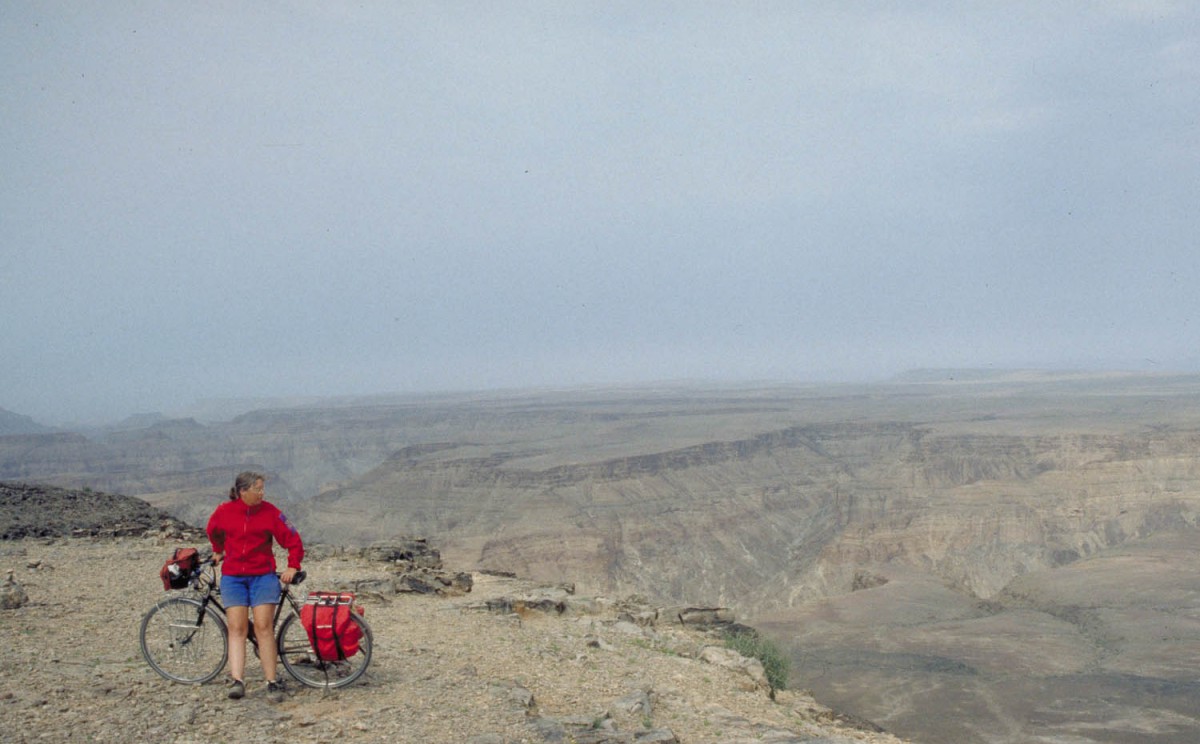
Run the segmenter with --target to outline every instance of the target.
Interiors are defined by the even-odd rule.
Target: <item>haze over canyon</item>
[[[289,511],[309,541],[357,543],[403,534],[429,537],[453,565],[513,572],[532,579],[575,581],[582,590],[641,595],[655,601],[725,605],[784,645],[793,658],[792,685],[813,690],[819,700],[926,744],[942,742],[1193,742],[1200,738],[1200,575],[1196,527],[1200,504],[1200,376],[927,371],[872,385],[640,388],[329,400],[261,408],[227,419],[141,417],[119,426],[76,432],[50,430],[16,414],[1,419],[0,478],[135,495],[193,524],[202,524],[241,468],[267,471],[269,497]]]

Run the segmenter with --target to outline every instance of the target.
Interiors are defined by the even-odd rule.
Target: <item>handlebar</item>
[[[215,568],[217,564],[214,560],[213,556],[210,554],[197,564],[196,572],[198,573],[203,569],[210,566]],[[300,570],[295,573],[290,585],[299,585],[307,578],[307,572]],[[277,573],[276,576],[282,576]]]

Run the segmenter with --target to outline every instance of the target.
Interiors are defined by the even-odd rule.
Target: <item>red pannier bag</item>
[[[346,592],[310,592],[301,611],[301,622],[307,633],[312,647],[320,660],[329,661],[343,660],[358,653],[362,633],[359,627],[351,618],[352,613],[363,614],[363,607],[354,605],[355,594]]]
[[[177,548],[165,563],[160,571],[160,576],[165,590],[180,589],[186,588],[192,574],[199,565],[199,556],[197,548]]]

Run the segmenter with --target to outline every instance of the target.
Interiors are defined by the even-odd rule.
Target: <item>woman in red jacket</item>
[[[274,610],[281,593],[280,582],[290,583],[301,565],[304,549],[299,533],[278,508],[264,500],[264,475],[254,472],[243,472],[238,475],[229,493],[229,500],[216,508],[207,525],[207,533],[213,548],[214,558],[222,567],[220,589],[228,626],[229,662],[233,681],[227,696],[233,700],[245,695],[244,675],[247,639],[251,615],[264,676],[268,683],[268,696],[276,702],[283,700],[286,688],[282,680],[277,679],[277,656],[273,628]],[[288,568],[278,578],[272,543],[273,539],[288,551]]]

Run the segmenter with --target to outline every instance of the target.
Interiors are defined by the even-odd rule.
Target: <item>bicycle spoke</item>
[[[144,658],[156,672],[170,680],[188,683],[203,683],[217,676],[225,663],[227,654],[225,625],[211,607],[205,607],[195,599],[176,597],[157,604],[148,611],[142,621],[139,640]]]

